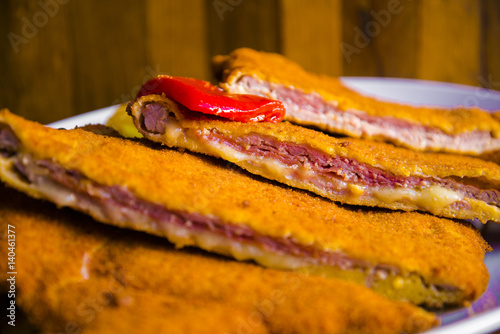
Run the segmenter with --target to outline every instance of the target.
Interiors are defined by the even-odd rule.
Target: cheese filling
[[[415,189],[404,187],[371,187],[366,185],[349,183],[335,177],[322,175],[305,165],[289,165],[272,158],[249,154],[242,150],[238,150],[223,143],[211,139],[209,130],[200,130],[197,135],[204,139],[199,141],[193,136],[188,135],[176,118],[170,117],[165,129],[163,136],[171,146],[183,147],[198,152],[207,151],[218,157],[236,164],[251,171],[294,186],[300,185],[300,187],[310,190],[312,185],[319,186],[323,196],[336,195],[344,195],[352,198],[367,197],[378,200],[378,204],[382,206],[397,203],[432,212],[439,212],[445,208],[464,199],[463,195],[457,192],[438,185],[432,185],[419,189]],[[318,191],[317,187],[313,190]]]
[[[403,146],[420,150],[458,152],[465,154],[477,155],[486,152],[500,150],[500,139],[492,137],[489,132],[479,130],[456,134],[447,133],[441,129],[388,115],[379,117],[371,116],[362,111],[353,109],[341,110],[338,106],[338,101],[332,100],[327,101],[317,92],[306,93],[292,86],[288,87],[280,84],[265,81],[253,76],[244,75],[237,81],[231,84],[224,84],[225,89],[233,93],[257,95],[282,101],[286,108],[286,120],[303,125],[311,125],[333,133],[342,133],[350,136],[385,140]],[[481,145],[476,144],[481,141]]]
[[[418,190],[403,188],[394,188],[396,189],[386,188],[378,189],[372,192],[375,196],[383,201],[388,203],[404,201],[404,200],[411,201],[421,208],[427,209],[432,212],[434,211],[438,211],[454,203],[462,200],[463,196],[456,192],[436,185],[430,185],[432,186]]]
[[[8,183],[29,193],[33,196],[47,199],[60,206],[65,206],[74,208],[89,214],[98,220],[125,228],[130,228],[165,237],[177,247],[195,246],[208,251],[230,256],[241,261],[252,260],[264,266],[277,269],[294,270],[309,274],[346,279],[363,284],[393,299],[407,300],[417,304],[425,304],[432,307],[440,307],[444,304],[454,304],[460,302],[464,297],[462,292],[456,288],[445,285],[434,285],[425,283],[422,277],[415,273],[401,273],[381,266],[371,265],[359,267],[343,260],[339,266],[321,263],[318,259],[296,256],[280,252],[273,252],[259,244],[248,242],[243,242],[220,235],[209,230],[193,229],[191,223],[187,221],[182,225],[156,219],[130,208],[114,202],[108,198],[104,203],[98,195],[107,196],[99,191],[90,191],[91,196],[85,196],[50,178],[48,174],[31,171],[28,180],[22,176],[15,166],[14,158],[0,158],[0,173]],[[23,156],[24,163],[28,163],[28,156]]]
[[[186,126],[176,118],[177,113],[182,114],[181,106],[172,105],[162,100],[157,102],[153,96],[145,100],[133,105],[130,110],[137,128],[146,138],[163,143],[171,147],[176,147],[221,158],[237,165],[252,173],[301,189],[308,190],[321,196],[348,204],[360,205],[410,211],[421,210],[437,215],[451,218],[476,219],[484,223],[490,220],[498,221],[500,214],[496,190],[478,188],[449,179],[439,179],[418,176],[400,177],[344,157],[330,157],[319,151],[308,152],[311,148],[300,145],[276,141],[272,138],[261,137],[256,133],[234,138],[213,128],[190,126],[188,120]],[[158,124],[146,114],[142,115],[142,110],[148,107],[148,103],[163,105],[167,118],[160,115],[159,124],[164,124],[162,133],[154,132],[152,124]]]
[[[436,185],[431,185],[425,188],[419,189],[414,189],[403,187],[389,188],[391,187],[372,187],[365,185],[353,184],[345,182],[338,178],[322,175],[311,169],[299,164],[290,166],[272,158],[250,155],[218,142],[207,140],[208,146],[222,158],[249,169],[258,168],[261,173],[274,179],[281,180],[286,179],[290,185],[301,184],[305,188],[309,184],[319,185],[326,196],[329,194],[340,195],[345,195],[351,197],[370,197],[378,199],[383,206],[384,203],[391,204],[396,203],[413,204],[418,209],[423,209],[432,212],[438,212],[456,202],[462,201],[464,196],[455,191]]]

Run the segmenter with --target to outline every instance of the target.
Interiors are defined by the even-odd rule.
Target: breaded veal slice
[[[275,123],[245,123],[196,117],[183,106],[164,96],[151,94],[144,96],[129,104],[128,112],[133,118],[137,128],[145,137],[153,141],[225,159],[255,174],[347,204],[369,206],[408,211],[419,210],[449,218],[472,219],[476,218],[483,222],[491,221],[500,222],[500,165],[475,158],[451,154],[418,152],[384,143],[352,138],[334,138],[321,132],[295,125],[288,122]]]
[[[363,286],[350,282],[264,268],[252,264],[230,261],[201,252],[176,250],[162,239],[119,229],[97,223],[88,217],[66,210],[58,210],[52,204],[33,200],[0,184],[0,226],[4,232],[0,234],[1,243],[7,246],[8,230],[15,231],[17,273],[16,278],[16,306],[25,312],[29,321],[43,333],[81,332],[86,333],[346,333],[411,333],[423,331],[437,324],[436,316],[406,302],[391,301]],[[1,261],[0,270],[8,273],[7,261]],[[2,247],[0,253],[7,259],[7,247]],[[3,292],[10,288],[3,279]]]
[[[379,100],[359,93],[346,86],[337,78],[308,72],[296,63],[279,54],[262,52],[246,48],[235,50],[228,55],[213,57],[214,71],[221,81],[220,86],[229,92],[253,94],[268,97],[282,101],[286,108],[286,119],[297,124],[311,126],[333,133],[388,142],[416,150],[429,151],[439,151],[477,156],[486,153],[500,150],[500,119],[480,108],[459,106],[452,108],[413,106]]]
[[[363,284],[391,298],[434,306],[467,304],[485,292],[489,277],[483,259],[489,247],[472,225],[418,213],[360,210],[339,206],[328,200],[307,193],[253,178],[242,171],[232,169],[213,159],[150,145],[150,141],[139,142],[99,135],[82,130],[56,130],[24,119],[5,110],[0,113],[0,179],[8,185],[37,198],[47,199],[61,206],[68,206],[84,212],[104,223],[138,230],[165,237],[178,247],[193,246],[241,260],[252,260],[266,267],[296,270],[307,273],[341,278]]]

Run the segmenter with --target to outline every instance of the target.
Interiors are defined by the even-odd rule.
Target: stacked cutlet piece
[[[483,255],[490,249],[473,225],[456,217],[500,221],[496,202],[486,199],[497,191],[500,172],[494,164],[467,157],[453,157],[440,164],[441,154],[428,155],[362,139],[339,139],[289,123],[243,123],[214,119],[185,118],[177,102],[161,94],[149,94],[129,103],[128,110],[145,139],[132,140],[81,129],[57,130],[23,119],[5,110],[0,113],[0,178],[6,185],[33,197],[86,213],[91,218],[26,197],[10,189],[0,188],[2,223],[25,231],[18,257],[33,275],[19,275],[19,303],[32,323],[44,332],[63,330],[66,323],[91,332],[157,332],[165,328],[178,333],[230,332],[273,333],[378,333],[421,332],[437,324],[435,315],[421,309],[469,305],[485,291],[489,278]],[[149,130],[143,112],[152,106],[161,125]],[[98,303],[89,304],[88,295],[97,297]],[[233,70],[228,64],[222,71],[227,74]],[[121,229],[97,224],[95,220]]]

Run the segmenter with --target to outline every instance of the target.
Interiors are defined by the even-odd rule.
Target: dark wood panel
[[[15,101],[15,94],[14,84],[12,83],[11,72],[10,56],[13,46],[8,38],[0,38],[0,109],[8,107],[13,109]],[[0,1],[0,35],[9,37],[9,32],[12,32],[10,28],[12,24],[10,21],[12,16],[7,14],[11,13],[11,1]]]
[[[0,39],[0,105],[29,118],[46,123],[90,110],[133,99],[143,81],[161,73],[211,79],[210,58],[216,54],[224,54],[243,46],[284,54],[311,71],[335,75],[384,76],[428,79],[476,85],[500,90],[500,2],[495,0],[313,0],[305,2],[300,0],[158,0],[113,2],[54,0],[8,0],[0,2],[0,33],[7,38]]]
[[[74,53],[73,85],[74,95],[73,103],[75,111],[79,113],[104,107],[121,102],[127,101],[134,97],[133,87],[141,84],[148,71],[146,59],[146,44],[144,38],[146,34],[145,21],[145,11],[143,3],[131,0],[123,0],[119,12],[115,2],[73,1],[68,4],[70,8],[71,27],[66,33],[61,42],[69,44]]]
[[[343,55],[343,74],[350,76],[377,76],[400,77],[414,77],[416,73],[416,57],[418,45],[418,29],[418,19],[415,14],[418,9],[418,2],[404,1],[371,0],[367,1],[357,0],[353,1],[343,1],[343,42],[341,51]]]
[[[378,71],[377,64],[372,56],[376,51],[372,42],[372,38],[367,37],[364,32],[366,24],[370,21],[369,11],[372,5],[372,0],[365,1],[357,0],[348,1],[344,0],[342,7],[342,43],[339,48],[343,58],[343,75],[352,76],[376,76]]]
[[[159,0],[147,0],[147,32],[143,37],[147,42],[147,48],[148,64],[153,68],[158,68],[159,72],[181,76],[190,76],[208,80],[210,68],[206,35],[206,27],[207,21],[204,0],[165,1]]]
[[[420,23],[419,34],[420,41],[419,45],[418,66],[417,78],[451,82],[473,85],[478,85],[480,72],[480,2],[476,0],[421,0],[419,18]]]
[[[299,63],[308,70],[319,73],[324,73],[329,75],[338,76],[342,74],[342,56],[339,51],[342,38],[341,28],[342,24],[342,5],[340,0],[315,0],[307,1],[306,6],[302,0],[282,0],[281,6],[282,8],[282,36],[283,44],[282,53],[291,59]]]
[[[419,3],[416,1],[400,1],[400,3],[383,0],[375,0],[371,15],[380,27],[380,33],[374,41],[375,51],[373,56],[380,66],[377,75],[388,77],[403,77],[410,78],[415,77],[416,73],[415,65],[417,61],[418,38],[418,19],[415,14],[418,10]]]
[[[496,0],[484,0],[482,2],[483,8],[481,20],[482,26],[482,39],[481,43],[482,59],[483,65],[481,69],[481,75],[479,84],[484,87],[492,89],[500,90],[500,1]]]
[[[239,47],[249,47],[258,50],[273,52],[281,52],[281,11],[278,0],[255,0],[251,1],[243,0],[213,0],[205,2],[208,22],[207,33],[207,40],[209,44],[209,53],[211,57],[218,54],[226,54]]]

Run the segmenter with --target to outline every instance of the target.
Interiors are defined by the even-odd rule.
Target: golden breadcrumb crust
[[[476,130],[490,132],[493,137],[500,137],[500,121],[482,109],[475,107],[468,108],[460,107],[451,109],[409,106],[400,104],[382,101],[366,96],[354,91],[343,85],[339,79],[307,72],[297,64],[281,55],[272,53],[261,52],[247,48],[241,48],[235,50],[226,56],[217,56],[213,58],[214,71],[220,76],[223,82],[221,86],[234,83],[246,75],[255,77],[268,82],[295,87],[307,93],[315,92],[322,96],[326,101],[336,101],[340,110],[354,109],[378,116],[388,116],[439,129],[448,134],[458,134]]]
[[[319,195],[342,203],[409,211],[422,210],[441,217],[464,219],[478,219],[484,223],[491,221],[500,222],[500,209],[482,200],[466,197],[462,199],[468,206],[458,206],[438,203],[433,195],[427,195],[426,202],[422,205],[418,199],[404,198],[398,201],[387,200],[375,194],[359,196],[350,194],[341,194],[327,190],[308,178],[290,177],[282,169],[268,166],[264,160],[242,157],[242,153],[233,150],[231,144],[217,143],[204,137],[211,134],[225,138],[230,141],[247,136],[256,135],[274,142],[280,142],[309,147],[323,155],[353,159],[361,163],[384,171],[391,175],[431,178],[451,178],[468,185],[474,185],[484,189],[498,188],[500,181],[500,166],[476,158],[438,153],[429,153],[417,152],[387,144],[366,140],[330,137],[320,132],[285,122],[275,124],[266,122],[258,123],[245,123],[216,120],[186,118],[183,113],[171,99],[155,94],[142,97],[129,105],[128,110],[136,126],[146,138],[172,147],[176,147],[225,159],[252,173],[293,187],[310,191]],[[160,134],[151,132],[144,128],[142,110],[149,103],[161,104],[170,113],[164,133]],[[309,171],[306,167],[296,169],[298,173]],[[378,186],[368,187],[368,191],[378,191]],[[395,190],[406,189],[395,186]],[[460,193],[452,193],[462,198]]]
[[[401,177],[449,178],[468,185],[474,185],[484,189],[498,189],[500,185],[500,166],[494,163],[471,157],[439,153],[428,153],[412,151],[408,149],[396,147],[390,144],[361,139],[335,138],[314,130],[284,122],[276,124],[266,122],[258,123],[247,123],[213,120],[186,119],[177,106],[164,96],[156,95],[148,95],[131,104],[129,109],[137,128],[141,128],[140,120],[143,106],[149,103],[158,103],[163,105],[171,112],[175,114],[175,121],[169,120],[176,131],[182,131],[183,136],[174,136],[168,131],[161,135],[141,130],[148,139],[166,144],[171,147],[180,147],[196,152],[223,158],[236,164],[252,173],[298,188],[308,190],[332,200],[355,205],[374,206],[406,211],[423,210],[442,217],[465,219],[478,219],[485,223],[490,220],[500,223],[500,210],[495,206],[478,199],[464,197],[463,201],[468,202],[468,207],[457,207],[448,205],[419,206],[417,201],[387,201],[376,196],[353,196],[334,193],[317,186],[313,182],[305,181],[300,178],[289,178],[280,170],[265,167],[243,158],[237,153],[209,144],[207,139],[203,138],[203,134],[214,133],[233,139],[255,134],[275,141],[307,146],[328,156],[347,158]]]
[[[240,171],[230,169],[211,159],[167,149],[154,149],[133,141],[101,136],[81,130],[57,130],[26,120],[3,109],[0,113],[0,121],[9,125],[22,143],[21,152],[28,153],[36,159],[52,159],[66,169],[78,170],[92,180],[102,185],[120,185],[128,189],[139,198],[162,205],[171,211],[193,212],[208,216],[219,217],[223,223],[248,226],[258,233],[275,238],[289,237],[298,243],[329,251],[341,251],[351,257],[367,260],[374,264],[381,263],[393,265],[406,273],[416,272],[430,284],[442,284],[454,286],[464,291],[466,300],[473,300],[485,291],[489,276],[483,261],[485,251],[490,249],[474,227],[468,224],[418,213],[394,212],[354,209],[337,205],[328,200],[296,190],[252,178]],[[4,182],[9,183],[9,179],[4,177]]]
[[[193,128],[216,129],[225,135],[235,138],[253,133],[273,138],[279,141],[306,145],[332,156],[340,156],[353,159],[359,162],[370,165],[400,176],[439,177],[478,178],[496,188],[500,187],[500,165],[472,157],[441,153],[432,153],[418,152],[385,143],[353,138],[336,138],[315,130],[302,127],[286,122],[276,124],[267,122],[255,123],[247,123],[212,120],[208,121],[186,120],[180,113],[176,116],[181,122],[182,128]],[[161,101],[165,97],[155,96],[154,101]]]
[[[391,301],[360,285],[339,280],[304,276],[299,274],[262,268],[255,265],[230,261],[199,252],[175,250],[164,240],[143,234],[122,230],[99,224],[87,217],[68,210],[58,210],[51,204],[36,201],[0,185],[0,241],[7,246],[7,225],[15,226],[17,247],[16,252],[16,306],[24,310],[29,321],[43,333],[81,332],[92,333],[266,333],[411,333],[424,331],[437,324],[436,316],[405,302]],[[7,261],[0,261],[0,271],[8,272]],[[0,256],[7,259],[7,247],[1,247]],[[5,279],[0,288],[5,292],[8,288]]]

